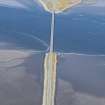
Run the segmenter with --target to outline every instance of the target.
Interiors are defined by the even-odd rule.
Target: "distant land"
[[[52,0],[39,0],[42,5],[46,11],[52,12],[53,10],[55,13],[59,13],[62,12],[67,9],[69,9],[74,6],[80,3],[82,1],[80,0],[56,0],[50,1]]]

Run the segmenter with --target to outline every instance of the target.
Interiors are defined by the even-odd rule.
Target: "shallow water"
[[[104,105],[105,103],[105,56],[89,56],[85,55],[69,54],[65,54],[62,56],[58,56],[57,75],[57,83],[56,100],[56,104],[59,105],[65,105],[63,104],[70,105]],[[28,104],[35,105],[41,105],[42,101],[43,78],[43,63],[44,53],[40,54],[36,54],[31,52],[32,51],[8,50],[0,50],[0,82],[1,86],[0,91],[0,104],[4,105],[9,104],[14,105],[30,105]]]

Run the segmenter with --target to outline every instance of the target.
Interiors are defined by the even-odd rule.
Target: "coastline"
[[[60,10],[55,11],[56,14],[61,13],[65,10],[68,9],[69,9],[76,5],[81,3],[81,0],[79,1],[74,3],[69,6],[68,6],[60,11]],[[45,10],[51,13],[52,13],[52,11],[48,9],[45,3],[41,0],[39,0],[39,2]]]

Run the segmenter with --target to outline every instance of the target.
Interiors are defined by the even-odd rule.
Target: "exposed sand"
[[[70,8],[80,3],[82,1],[80,0],[39,0],[42,5],[43,6],[45,10],[50,12],[55,11],[55,13],[59,13],[64,11],[65,10]]]
[[[27,50],[27,52],[15,50],[0,50],[0,68],[3,67],[1,68],[6,68],[16,66],[23,63],[25,58],[29,57],[30,55],[30,54]]]
[[[0,50],[0,61],[6,61],[19,58],[24,58],[29,56],[30,54],[31,53],[22,51],[14,50]]]

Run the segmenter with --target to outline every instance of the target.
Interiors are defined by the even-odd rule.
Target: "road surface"
[[[43,98],[43,104],[41,105],[54,105],[55,99],[56,84],[56,71],[57,57],[56,53],[52,53],[54,52],[46,54],[44,64],[44,71],[45,69],[44,74],[44,83]]]

